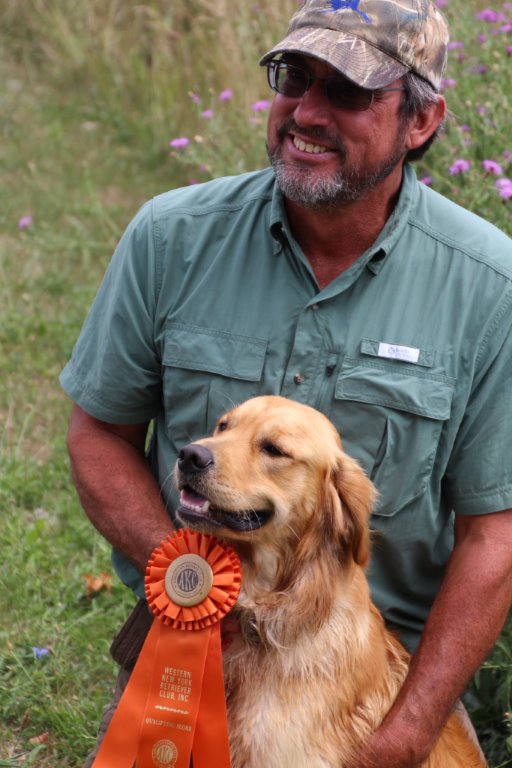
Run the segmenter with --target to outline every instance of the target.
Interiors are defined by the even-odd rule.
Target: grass
[[[239,4],[235,19],[227,0],[150,0],[142,5],[119,0],[95,0],[72,4],[62,0],[4,0],[0,13],[0,159],[3,177],[0,192],[0,463],[1,552],[0,597],[0,766],[37,766],[41,768],[77,768],[93,742],[101,709],[109,698],[115,667],[108,654],[109,641],[131,605],[131,598],[115,579],[109,586],[109,547],[91,528],[80,509],[68,476],[65,436],[69,407],[56,382],[120,233],[140,204],[155,193],[192,181],[263,166],[265,159],[263,144],[268,89],[255,61],[281,35],[296,0]],[[419,166],[419,175],[432,177],[432,186],[512,233],[511,200],[501,199],[495,181],[512,176],[508,115],[510,111],[509,80],[511,35],[502,30],[506,22],[475,19],[484,3],[450,0],[447,6],[455,40],[465,45],[453,50],[446,91],[455,119],[444,138]],[[493,768],[512,766],[511,692],[512,680],[512,629],[509,623],[490,658],[475,678],[467,700]],[[460,159],[470,162],[469,170],[453,176],[448,170]],[[190,139],[187,147],[171,149],[168,142],[177,137]],[[501,165],[501,175],[483,168],[484,159]],[[91,591],[91,576],[98,576],[98,591]],[[23,217],[32,217],[28,226],[17,226]],[[495,7],[510,19],[511,8]]]

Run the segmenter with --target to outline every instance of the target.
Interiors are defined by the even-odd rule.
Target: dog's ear
[[[276,636],[283,638],[294,638],[306,627],[315,632],[330,613],[336,590],[325,587],[338,581],[340,568],[355,563],[365,568],[369,558],[369,518],[375,494],[374,488],[357,462],[346,455],[340,449],[335,462],[320,479],[314,506],[298,539],[292,536],[290,548],[291,556],[281,558],[281,572],[274,590],[273,613],[277,625]],[[270,620],[266,618],[266,630],[269,635]]]
[[[371,511],[377,495],[373,485],[357,462],[343,452],[337,465],[329,474],[327,478],[327,486],[325,495],[326,507],[325,513],[331,517],[331,524],[336,535],[340,536],[340,542],[343,548],[350,546],[355,562],[363,567],[368,564],[370,549],[370,541],[369,522]]]

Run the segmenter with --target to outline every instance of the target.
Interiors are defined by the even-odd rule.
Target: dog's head
[[[262,396],[245,402],[220,418],[212,436],[187,445],[181,450],[175,469],[175,478],[181,497],[177,514],[183,525],[219,536],[233,544],[236,549],[278,551],[280,563],[299,557],[323,557],[328,552],[340,561],[353,560],[364,567],[368,559],[369,549],[368,520],[374,497],[374,488],[357,463],[344,453],[338,433],[327,418],[311,407],[276,396]]]

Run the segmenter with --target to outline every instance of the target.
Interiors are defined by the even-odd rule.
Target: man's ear
[[[437,101],[411,117],[408,122],[406,133],[406,147],[408,151],[415,149],[423,145],[437,129],[444,119],[446,115],[446,102],[443,96],[439,96]]]

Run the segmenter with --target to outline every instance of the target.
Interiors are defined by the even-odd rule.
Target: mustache
[[[325,143],[327,146],[331,147],[341,155],[343,161],[346,156],[346,149],[342,142],[338,136],[319,126],[314,126],[307,128],[298,125],[292,117],[278,128],[277,135],[281,141],[289,133],[295,133],[313,140]]]

